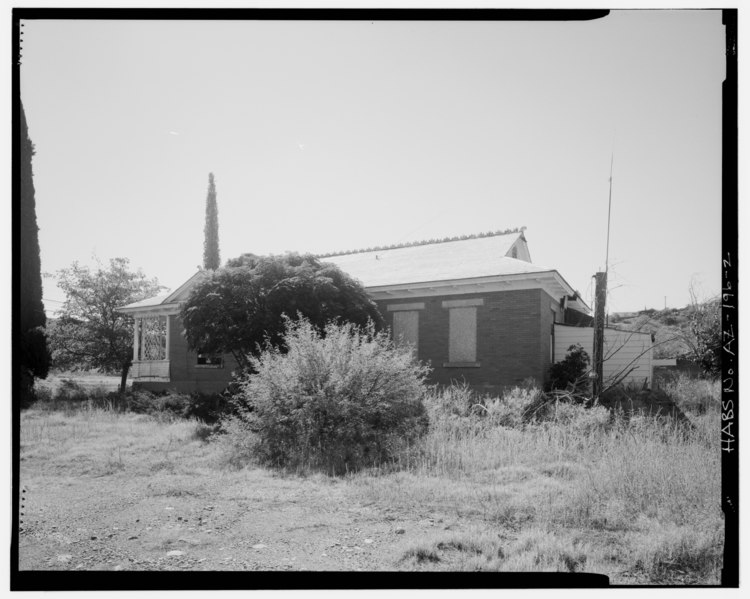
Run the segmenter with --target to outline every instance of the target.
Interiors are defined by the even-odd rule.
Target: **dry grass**
[[[404,554],[404,562],[418,569],[448,564],[455,569],[588,571],[608,574],[614,583],[629,584],[635,581],[653,584],[719,584],[724,526],[720,506],[719,416],[715,409],[692,417],[694,428],[646,417],[611,422],[607,412],[562,405],[556,419],[516,428],[496,426],[491,418],[461,417],[443,409],[432,413],[432,427],[423,444],[402,460],[403,471],[388,475],[361,477],[356,481],[361,496],[396,509],[423,509],[481,522],[481,527],[514,532],[514,540],[505,544],[480,532],[463,538],[462,547],[481,546],[482,551],[457,551],[450,534],[416,545]]]
[[[50,373],[46,379],[37,380],[35,384],[37,391],[41,389],[54,393],[63,385],[65,381],[73,380],[80,386],[90,390],[100,389],[106,392],[115,391],[119,388],[120,382],[120,377],[94,372],[85,371],[77,372],[55,371]]]
[[[121,413],[112,410],[83,408],[58,412],[32,409],[22,413],[20,462],[34,460],[36,475],[64,473],[68,476],[105,475],[124,470],[133,475],[147,475],[154,470],[171,464],[171,469],[194,471],[194,464],[210,465],[201,436],[202,423],[188,420],[164,423],[145,415]]]
[[[470,570],[595,572],[608,575],[614,584],[719,584],[723,543],[723,524],[720,502],[719,416],[714,399],[719,387],[687,390],[707,408],[690,413],[693,429],[644,417],[613,421],[605,410],[589,410],[561,404],[551,420],[525,424],[516,416],[523,403],[517,395],[486,402],[479,411],[474,400],[453,389],[451,398],[437,397],[431,405],[431,426],[426,436],[393,464],[337,479],[313,473],[303,477],[287,474],[273,485],[283,496],[343,487],[351,502],[370,506],[387,520],[406,513],[412,518],[430,518],[444,523],[407,547],[393,567],[408,570]],[[250,456],[237,456],[225,439],[209,438],[205,424],[195,420],[159,421],[150,416],[84,408],[66,412],[27,410],[21,416],[21,465],[29,479],[118,476],[137,479],[155,501],[202,496],[226,482],[224,494],[235,493],[239,466]],[[163,548],[177,542],[165,533]]]

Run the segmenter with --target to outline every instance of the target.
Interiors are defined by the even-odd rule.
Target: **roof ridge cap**
[[[406,242],[394,244],[387,246],[378,246],[355,250],[340,251],[321,254],[316,254],[315,257],[322,258],[347,255],[377,251],[381,251],[434,244],[473,239],[506,235],[517,233],[523,234],[526,227],[517,227],[513,229],[490,231],[482,233],[455,236],[411,242]]]

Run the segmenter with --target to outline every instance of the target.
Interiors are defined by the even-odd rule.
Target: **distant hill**
[[[675,358],[683,356],[689,352],[690,348],[686,340],[692,338],[690,327],[690,315],[694,309],[691,305],[683,308],[669,308],[664,310],[648,309],[637,312],[626,312],[610,314],[609,319],[609,326],[627,330],[635,330],[654,334],[654,358]]]

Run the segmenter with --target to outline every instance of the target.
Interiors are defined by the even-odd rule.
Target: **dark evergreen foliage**
[[[545,390],[585,390],[588,386],[588,379],[587,375],[590,363],[590,357],[580,344],[574,344],[569,347],[565,357],[562,361],[552,364],[549,369],[548,382]]]
[[[204,254],[203,265],[205,269],[212,270],[216,270],[220,265],[219,239],[218,230],[218,210],[216,198],[216,192],[213,172],[209,174],[209,184],[206,205],[206,218],[204,230]]]
[[[24,109],[22,104],[20,110],[21,145],[20,152],[20,303],[17,325],[19,347],[17,348],[19,355],[17,376],[21,388],[22,404],[29,401],[33,392],[33,382],[35,378],[46,378],[50,365],[50,353],[47,347],[45,330],[46,320],[42,298],[41,264],[37,222],[35,208],[35,190],[33,181],[32,158],[35,152],[34,146],[29,136]]]
[[[375,303],[370,299],[361,284],[332,264],[323,262],[311,255],[288,254],[283,256],[264,257],[248,260],[242,257],[228,261],[227,266],[216,271],[194,288],[182,310],[181,315],[190,348],[210,353],[231,353],[241,366],[248,366],[248,355],[258,355],[261,346],[267,342],[278,347],[281,343],[284,331],[283,315],[295,320],[301,316],[306,318],[321,331],[328,321],[350,322],[359,326],[366,326],[369,321],[382,328],[383,321]]]

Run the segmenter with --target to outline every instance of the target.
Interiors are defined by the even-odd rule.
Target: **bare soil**
[[[220,466],[216,446],[191,436],[196,424],[183,422],[164,426],[137,415],[113,416],[93,421],[33,411],[23,415],[20,472],[23,514],[19,541],[19,570],[319,570],[403,570],[402,556],[416,541],[439,531],[458,530],[471,524],[470,519],[460,522],[446,514],[396,504],[368,502],[357,477],[337,478],[317,474],[305,477],[261,469],[235,470]],[[440,565],[449,568],[450,559]]]
[[[24,486],[24,514],[20,542],[20,569],[53,570],[395,570],[408,546],[439,529],[456,529],[466,524],[444,519],[445,515],[430,513],[402,513],[356,502],[347,484],[315,477],[308,479],[279,477],[262,470],[247,470],[239,474],[199,482],[193,477],[168,477],[160,483],[145,485],[123,472],[115,475],[85,477],[60,483],[33,479]]]

